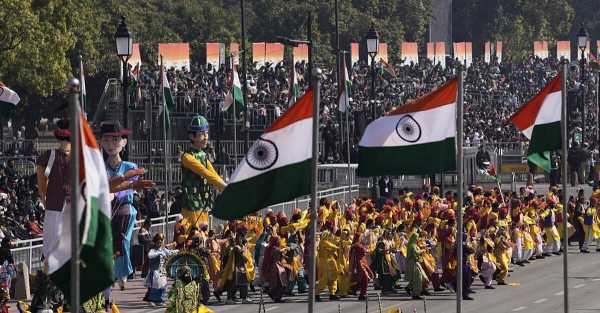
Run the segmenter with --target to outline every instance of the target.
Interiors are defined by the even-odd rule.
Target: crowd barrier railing
[[[16,248],[11,249],[15,263],[24,263],[28,265],[30,272],[34,272],[43,269],[43,262],[42,258],[43,250],[43,237],[27,240],[16,240],[13,244]],[[164,216],[151,219],[152,225],[150,230],[151,234],[155,234],[159,232],[164,232],[168,242],[173,241],[174,228],[178,214],[172,214],[166,217]],[[353,185],[323,190],[318,192],[318,197],[322,198],[326,197],[332,200],[336,200],[344,203],[349,191],[351,197],[358,197],[359,185]],[[304,209],[308,208],[310,200],[308,197],[301,197],[296,200],[278,204],[272,205],[258,212],[262,215],[269,209],[275,212],[284,211],[289,217],[293,208],[297,208]],[[137,234],[141,225],[142,221],[138,221],[132,236],[132,245],[137,244]],[[228,222],[215,218],[211,218],[211,228],[216,230],[217,226]]]

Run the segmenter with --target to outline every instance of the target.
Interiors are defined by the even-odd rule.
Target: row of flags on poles
[[[364,177],[386,175],[424,175],[456,170],[457,136],[463,136],[463,129],[457,129],[459,81],[462,77],[456,77],[439,88],[416,100],[403,105],[370,123],[367,127],[359,143],[358,160],[358,175]],[[223,193],[218,196],[212,213],[216,217],[229,220],[237,219],[271,205],[291,200],[309,194],[311,181],[310,163],[312,159],[313,90],[309,88],[305,94],[255,141],[242,162],[238,165]],[[549,152],[561,149],[561,112],[562,104],[561,85],[562,79],[559,73],[532,99],[521,107],[507,122],[513,124],[529,141],[528,157],[531,162],[548,171],[550,166]],[[344,66],[340,79],[339,98],[340,107],[347,108],[350,83]]]

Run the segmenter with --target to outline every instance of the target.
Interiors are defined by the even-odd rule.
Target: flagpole
[[[247,94],[248,90],[247,79],[246,50],[245,33],[245,19],[244,0],[240,0],[241,14],[241,41],[242,64],[242,73],[244,81],[243,86],[244,112],[245,131],[244,146],[244,150],[248,152],[249,146],[249,138],[250,124],[250,120],[248,116],[248,98]]]
[[[163,227],[163,233],[166,237],[169,208],[168,204],[169,198],[168,191],[169,193],[169,180],[170,182],[169,167],[168,151],[167,132],[166,128],[167,122],[167,114],[166,101],[164,93],[164,86],[165,82],[163,78],[164,74],[163,73],[164,69],[163,64],[163,57],[161,54],[160,58],[161,62],[160,65],[161,71],[160,69],[161,90],[163,109],[163,128],[162,126],[164,147],[163,151],[165,162],[165,215]]]
[[[341,60],[340,55],[340,49],[339,26],[339,9],[338,0],[334,0],[335,12],[335,29],[336,51],[336,78],[337,82],[343,86],[345,86],[345,81],[340,81],[341,72],[340,65]],[[340,126],[340,143],[339,150],[336,146],[335,152],[341,159],[343,148],[343,117],[340,115],[338,119],[338,122]],[[340,114],[339,107],[338,109],[338,114]],[[338,90],[340,88],[338,85]],[[345,107],[348,109],[348,106]]]
[[[346,108],[345,113],[346,134],[347,146],[346,144],[347,152],[347,160],[348,182],[348,189],[347,204],[350,205],[352,201],[351,188],[353,183],[351,173],[351,159],[350,157],[351,153],[350,132],[349,113],[350,115],[349,108],[349,94],[346,94],[345,101],[345,106]],[[348,51],[340,51],[341,54],[340,59],[341,62],[344,62],[344,68],[346,68],[346,58],[345,56]],[[344,79],[349,79],[349,77],[345,77],[346,70],[344,73]],[[343,86],[345,87],[346,81],[342,82],[338,82],[344,84]]]
[[[85,76],[84,77],[83,60],[82,55],[79,55],[78,58],[79,58],[80,72],[80,83],[81,87],[83,87]],[[80,102],[82,110],[86,115],[86,103],[84,98],[85,96],[82,89],[81,91],[80,89]]]
[[[314,58],[315,48],[312,39],[312,16],[309,12],[307,22],[307,35],[309,43],[309,70],[312,76],[313,92],[313,119],[312,136],[311,185],[311,207],[310,214],[309,237],[308,245],[309,247],[309,268],[308,313],[315,312],[316,266],[316,236],[318,201],[317,193],[318,173],[318,159],[319,153],[318,149],[319,127],[319,113],[320,91],[320,69],[314,63]]]
[[[568,222],[567,187],[568,164],[567,160],[568,156],[567,119],[567,78],[568,64],[564,60],[562,63],[561,96],[562,101],[561,120],[562,148],[561,171],[562,180],[563,224],[564,235],[563,236],[563,281],[564,297],[563,301],[564,305],[564,312],[569,313],[568,276],[568,234],[567,230]]]
[[[237,168],[238,162],[238,158],[237,160],[238,155],[237,144],[237,121],[236,102],[234,92],[233,87],[234,89],[234,82],[235,78],[234,75],[237,75],[236,70],[234,65],[232,65],[232,89],[233,105],[233,131],[234,139],[233,137],[234,149],[234,163]]]
[[[79,127],[79,90],[80,84],[79,80],[73,77],[68,82],[68,86],[70,90],[70,95],[69,100],[71,115],[70,127],[71,137],[71,163],[71,205],[70,209],[71,215],[71,269],[70,286],[71,310],[79,310],[80,304],[80,268],[79,270],[80,261],[79,250],[80,252],[78,215],[79,207],[79,152],[80,148]]]
[[[457,188],[458,206],[456,210],[457,230],[456,242],[457,256],[457,267],[456,290],[456,312],[461,313],[462,309],[463,285],[462,286],[463,276],[463,214],[462,210],[463,206],[463,183],[464,179],[463,174],[464,170],[463,169],[464,164],[463,159],[463,126],[464,122],[463,117],[464,93],[463,76],[464,76],[463,67],[460,65],[458,73],[459,78],[458,85],[457,118],[456,144],[457,150],[457,176],[458,184]]]

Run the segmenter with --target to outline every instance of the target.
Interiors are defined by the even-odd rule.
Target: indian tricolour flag
[[[20,98],[18,94],[14,91],[6,86],[0,81],[0,116],[4,118],[10,118],[14,112],[18,103],[20,102]]]
[[[359,156],[358,175],[363,176],[415,174],[431,174],[456,169],[456,116],[458,79],[453,79],[442,87],[410,103],[404,105],[384,116],[379,118],[368,125],[359,144]]]
[[[213,215],[219,218],[228,220],[237,219],[273,204],[289,201],[309,193],[311,173],[310,168],[312,157],[313,97],[313,93],[310,88],[298,101],[279,118],[253,143],[244,160],[240,163],[231,177],[226,188],[218,198],[212,211]]]
[[[236,104],[235,109],[234,107],[237,116],[244,108],[244,100],[243,96],[241,83],[237,72],[237,68],[234,64],[232,74],[232,85],[231,92],[227,93],[222,110],[222,111],[226,111],[231,108],[232,104]]]
[[[79,189],[84,191],[80,193],[78,215],[81,244],[80,257],[81,263],[80,272],[81,278],[80,289],[81,301],[85,302],[108,287],[114,282],[113,253],[111,222],[111,210],[109,196],[109,186],[102,154],[87,121],[84,116],[80,113],[80,143],[79,158],[80,162]],[[62,225],[58,229],[56,245],[51,248],[46,256],[50,278],[69,298],[70,292],[71,232],[70,219],[71,210],[67,205],[62,213]]]
[[[174,101],[169,83],[166,72],[161,66],[161,80],[162,98],[163,106],[159,107],[159,115],[164,114],[163,119],[164,117],[164,122],[166,129],[170,129],[170,116],[174,109]]]
[[[561,74],[558,74],[531,100],[517,111],[509,120],[530,142],[528,152],[528,160],[548,172],[550,171],[550,151],[561,149],[561,107],[562,103],[561,86]]]
[[[344,57],[342,59],[341,67],[342,65],[340,81],[338,91],[339,94],[338,99],[338,107],[340,112],[345,112],[349,105],[350,92],[351,88],[351,81],[349,77]]]

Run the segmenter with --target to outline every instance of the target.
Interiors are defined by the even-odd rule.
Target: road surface
[[[485,290],[477,278],[473,288],[476,292],[474,301],[463,301],[463,312],[486,313],[536,312],[563,313],[563,297],[562,256],[553,256],[542,260],[537,260],[524,267],[514,266],[514,270],[508,280],[509,286],[495,286],[496,290]],[[569,252],[569,284],[570,312],[581,313],[600,313],[600,253],[581,254],[573,245]],[[428,313],[442,313],[455,312],[456,308],[455,294],[448,291],[439,292],[427,297],[426,302],[411,300],[403,291],[397,295],[381,298],[381,312],[387,313],[391,309],[399,307],[405,312],[424,312],[424,303]],[[114,295],[122,313],[154,313],[165,312],[164,308],[152,307],[141,300],[145,291],[140,280],[134,280],[124,292],[114,289]],[[324,301],[316,304],[316,313],[337,313],[339,304],[343,313],[365,313],[365,302],[358,302],[354,296],[340,301],[327,301],[327,296],[323,295]],[[305,296],[291,297],[287,303],[273,303],[266,298],[266,312],[273,313],[306,312],[307,308]],[[217,305],[212,298],[210,308],[217,313],[258,313],[258,304]],[[371,295],[367,313],[376,313],[380,311],[375,290],[370,289]],[[258,300],[259,294],[251,294],[252,300]]]

